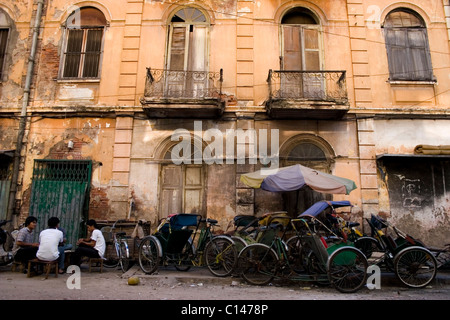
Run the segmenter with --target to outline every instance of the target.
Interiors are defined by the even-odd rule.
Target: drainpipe
[[[30,91],[37,47],[42,14],[44,4],[45,0],[37,0],[37,8],[33,32],[31,49],[28,61],[28,65],[25,83],[22,107],[19,122],[19,128],[14,156],[12,178],[9,199],[8,203],[7,220],[11,220],[14,211],[17,189],[19,172],[20,158],[23,145],[23,140],[25,131],[27,115],[27,109],[29,102]]]

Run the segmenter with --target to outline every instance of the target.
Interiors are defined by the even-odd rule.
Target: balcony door
[[[168,51],[166,65],[168,72],[166,88],[169,97],[174,97],[200,98],[204,96],[207,85],[208,78],[207,74],[208,66],[208,41],[209,24],[204,14],[199,9],[187,7],[177,11],[172,18],[169,26],[168,45]]]
[[[319,72],[298,72],[301,71],[318,71],[322,69],[321,62],[320,27],[313,13],[306,9],[302,8],[293,8],[284,15],[281,24],[282,54],[281,59],[281,70],[283,70],[281,80],[282,90],[286,98],[301,98],[314,100],[323,98],[324,88],[324,81],[323,74]]]

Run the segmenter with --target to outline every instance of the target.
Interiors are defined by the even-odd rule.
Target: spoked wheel
[[[139,249],[139,264],[142,271],[147,274],[150,274],[156,271],[158,267],[160,259],[159,250],[160,247],[159,242],[157,239],[151,236],[152,237],[147,237],[142,240]]]
[[[118,253],[116,250],[115,245],[113,242],[111,246],[109,242],[108,245],[106,249],[105,254],[103,265],[107,268],[116,268],[119,264],[119,260]]]
[[[302,240],[300,236],[293,236],[286,241],[286,244],[288,248],[288,257],[289,263],[293,271],[297,273],[302,273],[305,271],[304,260],[302,254],[302,250],[306,249],[302,247]]]
[[[355,292],[366,284],[368,263],[364,254],[358,249],[351,247],[342,247],[333,252],[329,258],[327,266],[330,283],[339,291],[345,293],[350,293]]]
[[[233,271],[237,262],[238,255],[235,244],[231,239],[224,237],[216,237],[211,240],[206,246],[205,251],[205,261],[208,268],[212,274],[220,277],[224,277],[230,275]]]
[[[249,283],[255,285],[264,285],[269,283],[274,278],[278,262],[278,258],[275,252],[267,245],[257,243],[249,245],[243,249],[239,255],[237,266],[241,273],[241,276]]]
[[[421,288],[426,286],[434,280],[437,272],[437,261],[433,254],[428,250],[422,247],[408,247],[399,252],[394,259],[394,268],[396,276],[401,282],[407,286],[415,288]]]
[[[176,257],[174,257],[175,263],[175,268],[179,271],[189,271],[192,266],[192,262],[191,262],[194,257],[194,255],[195,249],[193,245],[192,240],[188,240],[190,241],[187,241],[181,253],[176,255]]]
[[[128,271],[130,264],[129,255],[129,251],[127,243],[123,242],[127,240],[125,240],[120,243],[120,252],[119,263],[122,270],[124,272]]]

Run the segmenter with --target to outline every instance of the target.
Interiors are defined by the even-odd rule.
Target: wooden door
[[[162,166],[161,177],[160,218],[164,218],[173,213],[191,213],[204,214],[204,182],[203,169],[201,165],[178,165],[171,164]]]

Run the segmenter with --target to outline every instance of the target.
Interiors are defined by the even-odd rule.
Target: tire
[[[257,243],[249,245],[240,252],[237,265],[243,279],[250,284],[255,285],[267,285],[275,276],[278,264],[278,257],[273,249],[266,245]]]
[[[307,261],[304,256],[305,249],[302,244],[303,244],[301,236],[293,236],[286,241],[289,265],[290,265],[293,271],[299,274],[303,273],[307,270],[305,266],[305,261]]]
[[[126,240],[122,240],[120,243],[120,251],[119,264],[122,270],[122,272],[127,272],[130,266],[129,251],[128,245],[126,242]]]
[[[238,255],[235,243],[231,239],[224,237],[215,237],[206,245],[204,254],[205,258],[205,262],[209,270],[212,274],[216,276],[221,277],[229,276],[233,271],[236,265]]]
[[[103,263],[103,265],[107,268],[116,268],[119,264],[119,257],[118,257],[116,248],[114,243],[109,243],[106,248],[105,253],[105,259]]]
[[[155,272],[159,266],[161,250],[161,246],[158,240],[154,236],[144,237],[139,246],[139,252],[138,257],[140,267],[143,272],[147,274],[151,274]]]
[[[367,273],[368,263],[366,257],[360,250],[353,247],[341,247],[332,253],[328,260],[327,266],[329,282],[339,291],[345,293],[352,293],[357,291],[365,285],[367,281]]]
[[[237,253],[238,254],[248,245],[246,241],[241,237],[237,236],[231,236],[231,239],[234,241]]]
[[[437,273],[437,261],[433,254],[429,250],[422,247],[412,246],[414,247],[408,247],[400,251],[394,258],[394,270],[397,277],[402,283],[409,287],[416,288],[422,288],[430,284],[434,280]]]
[[[380,244],[379,243],[375,238],[367,237],[361,237],[359,238],[358,238],[354,241],[355,247],[359,249],[366,257],[369,260],[375,260],[377,258],[375,253],[383,251]],[[372,258],[374,255],[373,259]]]
[[[182,271],[184,272],[190,270],[192,266],[192,262],[191,261],[194,257],[195,248],[194,247],[192,241],[192,239],[189,239],[186,243],[181,253],[176,255],[175,262],[175,267],[178,271]]]

